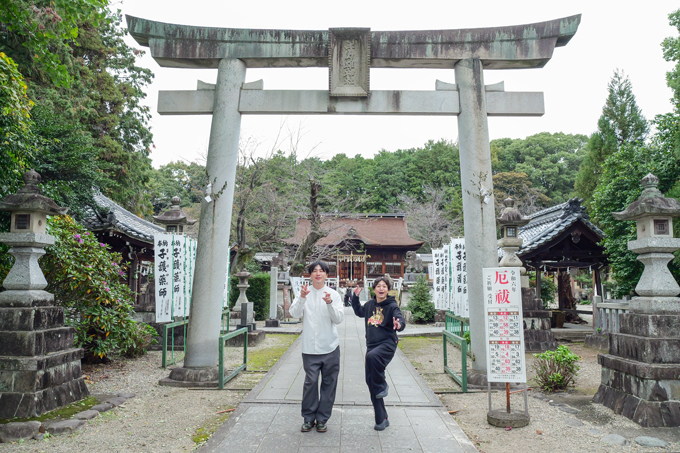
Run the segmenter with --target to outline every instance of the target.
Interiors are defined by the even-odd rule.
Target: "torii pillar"
[[[208,201],[202,202],[196,266],[184,368],[173,370],[168,384],[195,386],[198,381],[215,381],[220,318],[228,247],[241,114],[275,114],[440,115],[458,116],[459,142],[467,256],[471,327],[471,346],[475,359],[469,381],[473,385],[486,385],[486,349],[484,342],[482,268],[497,266],[497,250],[491,162],[487,116],[541,116],[544,112],[543,94],[534,92],[505,92],[502,82],[492,86],[484,86],[483,69],[541,68],[549,61],[555,47],[565,46],[578,29],[580,15],[533,24],[482,29],[374,32],[366,28],[337,28],[326,31],[224,29],[168,24],[127,16],[129,31],[141,46],[149,46],[152,56],[161,66],[183,68],[218,68],[217,85],[199,82],[197,91],[160,91],[158,109],[160,114],[213,114],[207,166],[212,192]],[[262,81],[244,84],[246,67],[329,67],[329,91],[264,90]],[[456,84],[437,81],[435,91],[383,91],[369,90],[371,67],[414,68],[454,68]]]

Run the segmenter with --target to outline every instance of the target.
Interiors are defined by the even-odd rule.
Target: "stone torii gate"
[[[577,31],[581,15],[526,25],[473,29],[417,31],[372,31],[367,28],[335,28],[325,31],[229,29],[175,25],[126,16],[130,33],[139,44],[150,48],[151,55],[160,66],[182,68],[218,68],[216,85],[199,82],[196,91],[163,91],[159,93],[158,112],[167,115],[213,114],[206,167],[212,192],[210,201],[202,201],[197,255],[184,369],[174,369],[169,379],[192,385],[197,381],[215,381],[224,281],[227,264],[241,114],[449,115],[458,117],[459,145],[467,254],[472,348],[475,358],[470,383],[482,385],[486,382],[486,351],[484,343],[482,267],[497,267],[496,229],[487,116],[540,116],[544,114],[543,92],[505,92],[503,83],[484,86],[483,69],[541,68],[549,61],[555,48],[566,45]],[[437,81],[434,91],[370,91],[370,68],[448,68],[454,71],[456,84]],[[264,90],[262,80],[245,84],[246,68],[329,67],[329,91]]]

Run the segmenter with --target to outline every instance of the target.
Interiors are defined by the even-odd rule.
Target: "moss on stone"
[[[92,396],[63,407],[46,413],[38,417],[26,418],[0,419],[0,424],[3,424],[15,422],[40,421],[52,420],[57,419],[61,420],[70,418],[77,413],[87,410],[101,402],[96,398]]]

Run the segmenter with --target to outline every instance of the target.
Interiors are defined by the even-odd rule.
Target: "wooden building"
[[[405,216],[401,214],[364,214],[327,217],[322,223],[321,228],[328,234],[318,241],[316,246],[321,249],[321,258],[329,263],[331,270],[331,277],[339,277],[340,281],[354,281],[377,277],[387,274],[395,278],[403,277],[406,263],[406,252],[418,250],[425,242],[413,240],[408,234]],[[294,236],[283,241],[295,246],[300,244],[310,231],[310,221],[306,219],[298,219]]]
[[[154,234],[165,233],[164,228],[147,221],[126,210],[104,195],[97,193],[94,198],[99,207],[108,212],[104,215],[91,209],[87,209],[85,217],[80,221],[84,226],[95,234],[101,242],[110,246],[110,250],[120,253],[128,269],[127,284],[138,295],[133,308],[138,312],[147,312],[155,311],[155,304],[153,292],[147,286],[147,275],[153,270],[149,268],[154,259]]]

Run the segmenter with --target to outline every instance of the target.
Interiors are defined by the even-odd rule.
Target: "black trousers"
[[[367,346],[367,350],[365,360],[365,374],[372,404],[373,404],[376,424],[382,423],[387,418],[387,414],[383,398],[377,398],[374,396],[385,390],[387,386],[385,378],[385,369],[395,355],[397,346],[396,343],[386,342],[370,347]]]
[[[331,416],[336,393],[340,364],[340,349],[339,346],[332,352],[327,354],[302,354],[303,366],[306,375],[303,387],[303,395],[301,407],[301,414],[305,422],[311,422],[316,421],[320,423],[326,423]],[[321,374],[321,385],[318,384],[319,374]]]

